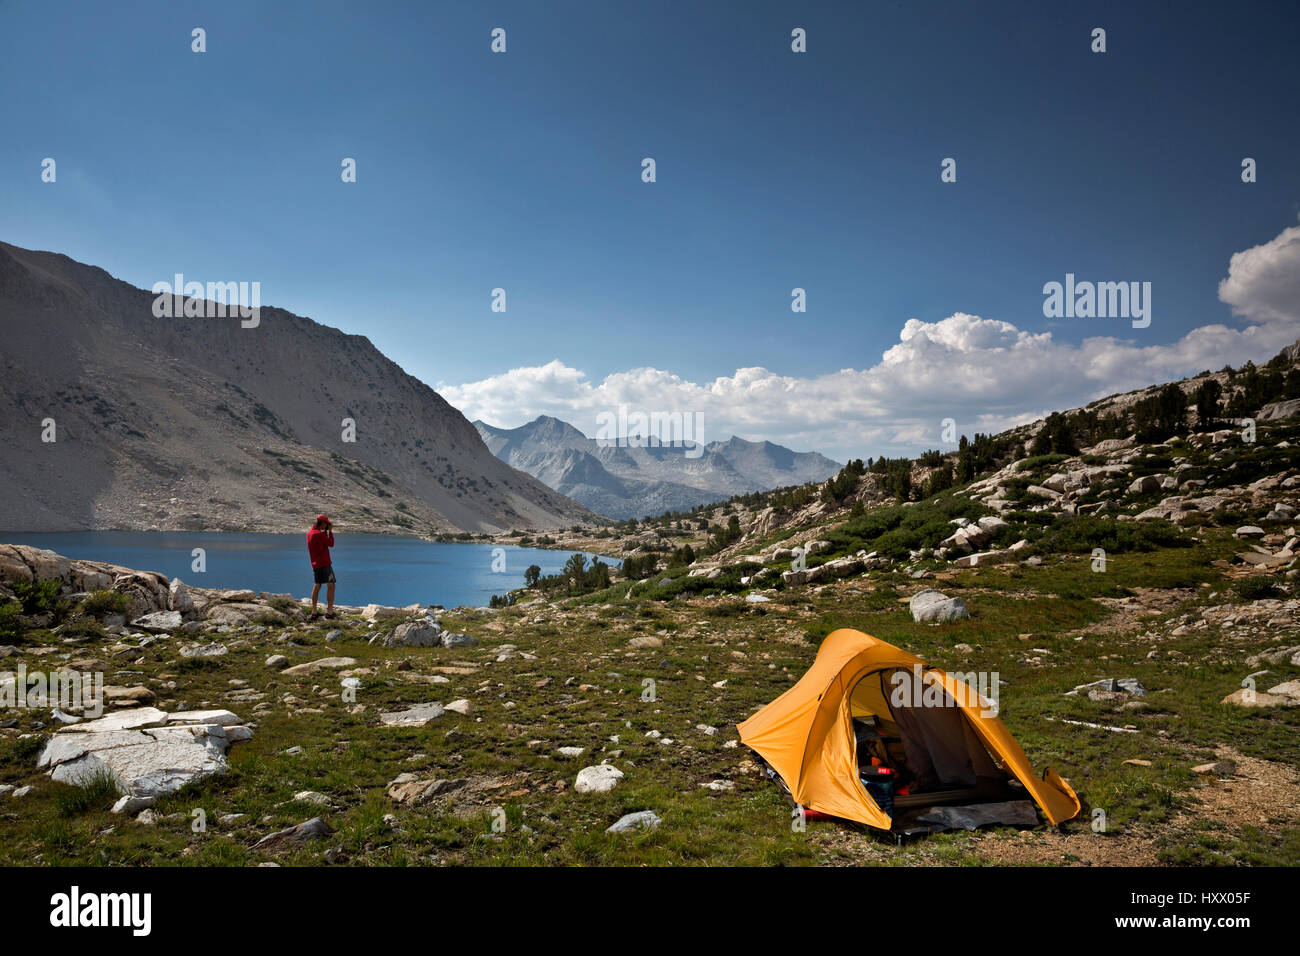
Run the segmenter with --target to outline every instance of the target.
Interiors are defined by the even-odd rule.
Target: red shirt
[[[334,545],[333,531],[325,531],[314,527],[307,532],[307,543],[312,569],[330,567],[332,563],[328,549]]]

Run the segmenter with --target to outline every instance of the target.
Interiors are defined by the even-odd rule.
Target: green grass
[[[119,795],[117,783],[111,774],[103,770],[91,776],[82,786],[56,785],[53,790],[53,802],[59,814],[66,817],[77,816],[93,810],[104,810],[110,808]]]
[[[819,641],[835,627],[856,627],[950,670],[998,672],[1002,718],[1039,770],[1050,765],[1072,782],[1086,812],[1063,829],[1087,834],[1092,808],[1105,810],[1109,834],[1154,834],[1163,861],[1187,865],[1300,864],[1300,834],[1288,823],[1198,829],[1174,822],[1194,810],[1201,780],[1189,770],[1227,744],[1246,756],[1300,765],[1300,714],[1293,710],[1247,711],[1219,704],[1251,669],[1232,631],[1207,628],[1172,637],[1170,619],[1222,601],[1245,603],[1254,591],[1230,588],[1211,562],[1233,552],[1230,535],[1212,531],[1185,546],[1116,552],[1098,574],[1087,553],[1048,558],[1041,566],[1010,565],[942,572],[937,580],[917,581],[898,571],[874,572],[821,589],[780,589],[771,603],[752,606],[739,599],[738,573],[704,587],[682,573],[656,574],[627,600],[628,583],[553,604],[446,615],[443,626],[479,637],[481,644],[465,648],[384,649],[366,642],[375,631],[356,621],[286,622],[269,630],[212,636],[231,647],[223,658],[179,660],[172,641],[158,641],[110,661],[107,681],[150,685],[162,708],[224,706],[257,723],[254,737],[230,750],[230,771],[159,800],[153,827],[106,812],[115,793],[102,783],[83,791],[53,783],[34,766],[45,737],[35,712],[19,712],[0,733],[0,783],[37,785],[37,792],[0,813],[0,865],[250,865],[270,859],[286,864],[369,865],[981,865],[1002,831],[947,835],[903,844],[865,828],[823,822],[792,830],[788,805],[735,742],[735,724],[789,688],[813,661]],[[353,656],[363,670],[356,713],[342,700],[336,671],[294,677],[264,666],[269,653],[285,653],[294,664],[326,656]],[[389,780],[405,772],[471,782],[443,803],[401,808],[384,794]],[[914,624],[905,599],[927,585],[964,598],[972,618],[948,626]],[[377,713],[424,701],[471,700],[469,717],[449,713],[423,729],[378,727]],[[1178,594],[1168,611],[1125,627],[1104,629],[1114,599],[1154,590]],[[1149,689],[1138,710],[1065,693],[1102,677],[1136,677]],[[258,838],[318,815],[334,829],[329,838],[273,851],[253,849]],[[627,774],[610,794],[575,794],[577,770],[607,758]],[[625,813],[652,809],[664,820],[658,830],[612,837],[604,830]],[[926,530],[950,503],[905,525],[906,515],[871,528]],[[42,628],[23,634],[28,647],[60,649],[60,636]],[[328,810],[293,801],[300,790],[320,790],[332,800]],[[230,702],[233,680],[263,695],[259,702]],[[1068,725],[1066,720],[1139,728],[1131,735]],[[1268,681],[1300,677],[1300,667],[1271,667]],[[652,634],[662,646],[632,649],[628,640]],[[556,754],[561,745],[587,748],[576,761]],[[440,674],[448,683],[413,682],[409,676]],[[714,779],[732,782],[729,791],[701,787]],[[506,642],[533,656],[498,654]],[[328,644],[323,635],[337,626],[345,637]]]

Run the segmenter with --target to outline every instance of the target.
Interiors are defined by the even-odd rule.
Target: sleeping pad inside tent
[[[898,832],[917,832],[994,823],[1035,824],[1034,804],[1052,825],[1076,816],[1081,805],[1072,788],[1051,769],[1036,777],[1023,750],[998,718],[992,705],[971,687],[905,651],[855,630],[841,628],[825,638],[811,667],[793,687],[738,726],[741,741],[760,755],[789,791],[792,801],[809,810]]]

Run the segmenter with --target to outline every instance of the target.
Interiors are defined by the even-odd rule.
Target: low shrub
[[[1166,521],[1119,522],[1109,517],[1088,515],[1084,516],[1060,516],[1037,542],[1041,550],[1073,553],[1090,552],[1098,547],[1110,553],[1147,552],[1164,547],[1189,547],[1192,543],[1183,536],[1176,526]]]
[[[1239,596],[1246,600],[1257,600],[1275,597],[1281,592],[1275,580],[1265,576],[1254,576],[1236,582],[1234,589]]]
[[[21,621],[21,605],[15,601],[6,601],[0,605],[0,643],[17,643],[23,635],[23,629]]]
[[[59,630],[59,637],[65,639],[92,639],[101,640],[107,638],[107,633],[99,623],[92,619],[81,618],[76,620],[70,621],[62,625]]]
[[[875,551],[895,559],[905,559],[911,550],[935,546],[955,530],[952,519],[962,517],[974,520],[989,512],[984,506],[965,497],[953,495],[944,495],[912,505],[898,505],[870,511],[861,517],[847,521],[840,527],[824,535],[832,544],[831,550],[817,554],[818,562],[860,550]]]
[[[80,612],[99,619],[110,614],[125,614],[129,608],[130,599],[128,595],[111,590],[104,589],[94,591],[81,601],[79,608]]]
[[[68,610],[68,604],[59,598],[63,585],[61,578],[48,578],[29,582],[19,581],[13,585],[13,591],[22,608],[22,613],[30,615],[51,615],[60,619]]]

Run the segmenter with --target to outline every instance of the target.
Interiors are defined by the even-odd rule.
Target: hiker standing
[[[318,616],[317,605],[321,584],[327,584],[327,617],[333,618],[336,578],[333,571],[330,550],[334,544],[331,520],[324,514],[319,514],[314,525],[307,533],[307,545],[315,582],[312,592],[312,617]]]

